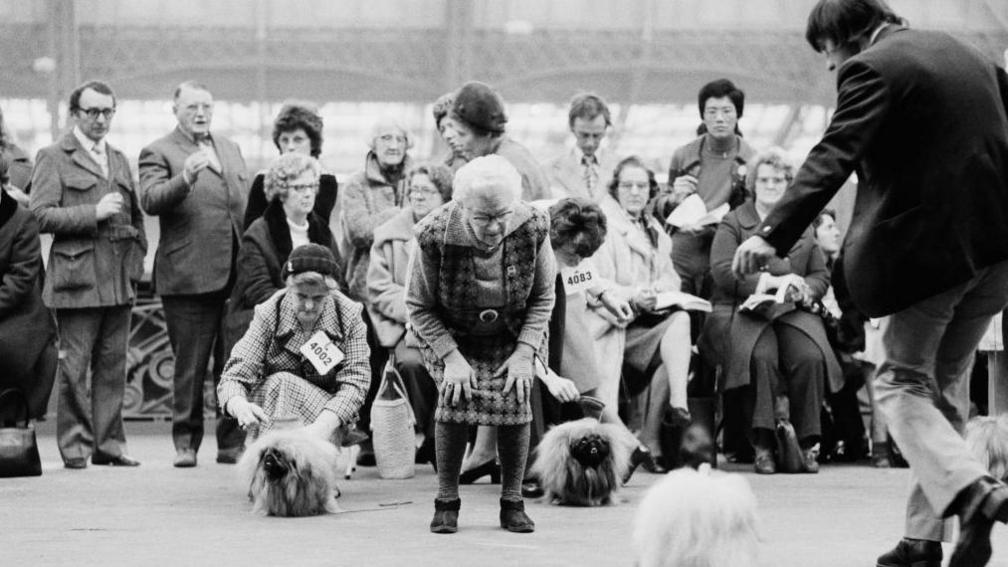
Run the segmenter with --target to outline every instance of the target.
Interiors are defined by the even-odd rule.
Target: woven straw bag
[[[415,437],[414,430],[415,418],[406,393],[401,377],[395,368],[394,356],[390,358],[385,367],[381,384],[371,410],[372,441],[379,475],[386,479],[399,479],[412,478],[415,473]]]

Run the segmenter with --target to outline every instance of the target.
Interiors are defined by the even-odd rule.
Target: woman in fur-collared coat
[[[312,243],[324,245],[336,255],[332,236],[325,220],[320,218],[313,210],[317,196],[321,169],[316,159],[297,153],[288,153],[277,159],[266,174],[265,193],[269,203],[261,217],[254,221],[244,234],[236,265],[237,275],[228,303],[226,317],[226,353],[230,351],[247,329],[252,319],[253,308],[286,286],[280,275],[282,268],[293,248],[301,244]]]
[[[57,364],[56,329],[52,314],[42,301],[43,268],[38,224],[33,215],[0,187],[0,391],[10,388],[20,389],[27,398],[31,418],[44,416],[54,381]],[[0,424],[17,416],[1,414]]]
[[[433,212],[417,226],[418,245],[407,289],[407,305],[415,332],[424,344],[425,361],[440,390],[435,429],[439,484],[431,532],[455,533],[459,508],[458,483],[469,425],[498,425],[498,448],[503,473],[500,526],[514,532],[532,532],[535,526],[524,512],[521,485],[528,449],[531,414],[528,398],[533,380],[533,358],[547,360],[546,331],[555,298],[555,261],[550,245],[548,215],[520,201],[521,177],[514,167],[501,156],[480,156],[462,167],[455,176],[454,201]]]

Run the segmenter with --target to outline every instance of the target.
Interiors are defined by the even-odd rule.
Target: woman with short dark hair
[[[294,152],[310,156],[317,160],[321,153],[323,129],[323,121],[317,110],[309,103],[292,101],[284,104],[274,121],[272,136],[273,141],[281,155]],[[319,186],[315,201],[314,211],[327,225],[337,200],[338,184],[335,176],[327,172],[321,172],[319,182]],[[266,210],[269,201],[264,193],[264,172],[260,172],[254,179],[251,186],[245,212],[243,226],[246,231]]]

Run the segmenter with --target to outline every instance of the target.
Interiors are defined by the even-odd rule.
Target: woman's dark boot
[[[457,532],[457,525],[458,513],[460,509],[460,498],[452,499],[435,499],[435,514],[430,526],[431,533],[449,534]]]
[[[524,513],[524,501],[515,501],[500,499],[500,523],[501,527],[515,533],[529,533],[534,531],[535,527],[534,522]]]

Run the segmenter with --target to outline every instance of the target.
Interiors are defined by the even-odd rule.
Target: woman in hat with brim
[[[476,81],[472,81],[462,86],[455,94],[448,114],[439,122],[438,129],[455,154],[463,155],[468,161],[478,157],[494,154],[504,157],[521,175],[522,200],[531,201],[551,198],[548,178],[539,164],[539,160],[524,146],[508,137],[505,132],[507,120],[503,100],[489,85]]]
[[[315,243],[294,248],[283,267],[282,274],[286,287],[255,308],[253,319],[248,330],[232,351],[216,391],[222,409],[237,420],[253,439],[274,427],[277,421],[298,420],[314,435],[322,439],[330,440],[337,429],[355,422],[370,381],[369,352],[360,305],[350,300],[337,290],[338,267],[331,250]]]

